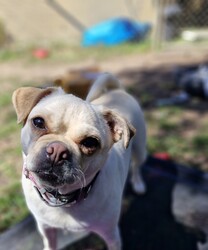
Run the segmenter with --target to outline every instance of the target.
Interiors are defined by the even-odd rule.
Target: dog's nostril
[[[46,148],[47,155],[48,154],[52,154],[54,150],[52,146],[51,148],[50,146]]]
[[[46,148],[47,157],[50,158],[51,161],[56,164],[59,163],[61,163],[61,161],[65,160],[70,157],[68,156],[70,155],[68,150],[66,146],[63,143],[59,142],[52,142],[54,143],[50,143]]]

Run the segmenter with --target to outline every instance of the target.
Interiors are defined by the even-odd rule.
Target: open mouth
[[[96,174],[94,178],[88,185],[71,192],[64,194],[59,193],[58,189],[51,186],[52,185],[46,184],[40,185],[36,180],[34,174],[36,175],[46,183],[47,182],[53,183],[54,181],[58,183],[58,176],[54,173],[50,171],[46,171],[40,170],[34,172],[27,169],[25,164],[24,163],[23,170],[23,174],[24,174],[26,178],[30,179],[34,185],[34,187],[37,192],[42,200],[48,205],[52,207],[70,206],[83,199],[86,199],[87,196],[92,187],[93,184],[97,177],[99,173],[99,172]]]

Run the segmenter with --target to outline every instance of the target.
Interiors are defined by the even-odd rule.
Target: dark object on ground
[[[191,96],[196,97],[198,97],[204,99],[208,99],[208,65],[198,65],[196,66],[183,67],[177,68],[174,72],[174,77],[176,85],[181,89]]]
[[[165,160],[149,157],[143,168],[143,175],[147,184],[147,193],[142,196],[138,196],[132,192],[130,185],[128,183],[125,192],[121,220],[120,224],[123,243],[123,250],[208,250],[202,245],[199,246],[199,242],[204,242],[205,238],[200,229],[204,230],[206,225],[208,226],[208,222],[202,219],[203,225],[195,223],[186,223],[186,217],[196,213],[202,211],[201,207],[208,208],[208,192],[204,189],[201,190],[201,183],[204,183],[203,172],[196,172],[190,168],[176,164],[170,160]],[[10,249],[17,250],[21,249],[30,250],[37,250],[41,249],[40,243],[40,239],[35,230],[34,222],[30,218],[30,223],[26,223],[21,227],[17,226],[0,236],[0,249]],[[105,250],[103,242],[96,235],[91,235],[70,246],[63,248],[66,250],[84,250],[88,249],[97,250]],[[185,212],[187,204],[193,201],[193,197],[197,199],[197,205],[193,206],[191,211]],[[181,212],[180,217],[180,222],[177,222],[174,215],[179,215],[177,211]],[[30,242],[30,246],[25,245],[25,239]],[[183,195],[184,191],[189,190],[186,194],[186,200]],[[206,214],[197,214],[199,218]],[[188,226],[183,225],[182,222]]]
[[[179,93],[167,98],[159,99],[156,103],[157,106],[178,105],[184,104],[191,100],[192,97],[196,97],[204,100],[208,100],[208,65],[196,65],[198,66],[194,66],[180,67],[174,70],[173,76],[174,82],[179,91]]]
[[[186,103],[190,100],[190,95],[183,91],[175,95],[168,98],[163,98],[158,100],[156,103],[157,106],[163,106],[176,105],[180,105]]]

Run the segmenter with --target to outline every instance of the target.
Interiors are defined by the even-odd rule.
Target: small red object
[[[33,55],[34,57],[39,59],[43,59],[49,56],[49,51],[43,48],[37,48],[39,49],[35,49],[33,52]]]
[[[171,156],[166,152],[160,152],[153,154],[153,156],[159,159],[164,160],[171,160]]]

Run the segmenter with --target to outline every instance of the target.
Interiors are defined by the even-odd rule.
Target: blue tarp
[[[109,45],[107,46],[119,44],[127,41],[138,40],[140,40],[144,38],[152,26],[148,23],[143,23],[130,20],[132,19],[124,18],[114,18],[109,20],[108,20],[98,24],[86,30],[83,34],[82,41],[82,45],[88,47],[86,46],[103,45]]]

